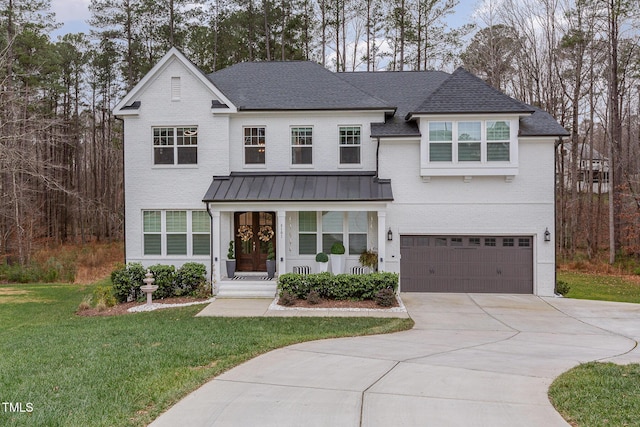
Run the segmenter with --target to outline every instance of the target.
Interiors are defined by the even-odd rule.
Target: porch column
[[[377,211],[378,235],[378,271],[382,272],[386,271],[385,265],[386,259],[386,243],[387,245],[386,237],[387,233],[386,220],[386,211]]]
[[[286,230],[285,226],[286,218],[286,211],[278,210],[277,213],[277,225],[278,235],[276,255],[277,267],[278,275],[286,273]]]
[[[221,254],[221,246],[222,242],[220,233],[221,227],[221,216],[220,211],[212,210],[210,212],[212,219],[211,241],[212,243],[212,285],[216,291],[219,285],[221,274],[221,267],[222,263]]]

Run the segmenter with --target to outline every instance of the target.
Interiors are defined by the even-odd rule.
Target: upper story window
[[[509,121],[436,121],[428,123],[429,162],[451,162],[455,163],[470,162],[494,162],[498,161],[507,162],[511,161],[510,152],[511,130]]]
[[[244,163],[248,165],[264,165],[266,157],[265,149],[266,149],[265,127],[246,127],[243,129],[244,135]]]
[[[197,164],[197,139],[198,131],[197,127],[153,127],[153,134],[154,164],[159,165],[176,165]]]
[[[309,127],[293,127],[291,130],[291,163],[294,165],[312,165],[312,160],[313,128]]]
[[[339,152],[340,164],[361,164],[361,126],[345,126],[339,128],[339,146],[340,154]]]

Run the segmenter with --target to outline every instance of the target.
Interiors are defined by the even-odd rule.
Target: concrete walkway
[[[219,376],[185,398],[156,420],[152,426],[384,426],[568,426],[548,402],[547,391],[553,379],[566,370],[582,362],[597,360],[640,363],[640,351],[637,346],[640,335],[640,305],[508,295],[466,294],[403,294],[402,298],[416,324],[413,330],[386,335],[325,340],[298,344],[262,355]]]

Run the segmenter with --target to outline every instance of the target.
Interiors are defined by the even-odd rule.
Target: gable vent
[[[172,77],[171,80],[171,97],[172,101],[179,101],[181,97],[181,84],[180,77]]]

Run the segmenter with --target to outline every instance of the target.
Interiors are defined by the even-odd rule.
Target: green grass
[[[565,281],[570,287],[570,292],[564,296],[571,298],[625,302],[640,303],[640,281],[635,282],[631,279],[620,276],[601,275],[575,272],[559,271],[557,275],[557,280]]]
[[[9,412],[0,407],[0,426],[112,426],[145,425],[187,394],[220,373],[261,353],[297,342],[323,338],[391,332],[410,328],[414,322],[404,319],[346,318],[199,318],[193,317],[203,306],[196,306],[111,317],[81,317],[73,314],[84,295],[91,293],[92,288],[73,285],[16,285],[0,287],[0,402],[32,403],[34,411],[26,413]]]
[[[618,365],[610,363],[588,363],[579,366],[563,374],[554,381],[550,388],[549,393],[550,400],[566,420],[577,426],[583,427],[594,426],[640,426],[640,364]]]

